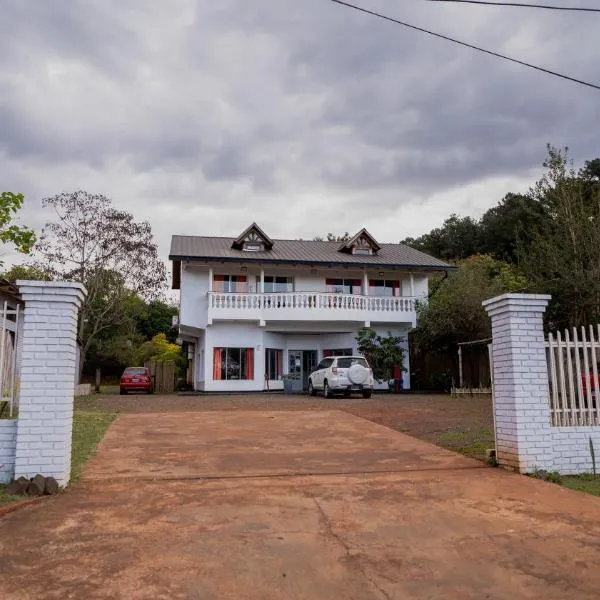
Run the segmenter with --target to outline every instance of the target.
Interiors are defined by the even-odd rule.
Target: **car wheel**
[[[312,380],[309,380],[308,387],[308,392],[310,396],[316,396],[316,391],[313,385]]]
[[[325,381],[323,387],[323,395],[325,399],[331,398],[332,395],[327,381]]]
[[[364,390],[362,393],[363,398],[367,399],[371,398],[372,394],[372,391],[370,390]]]
[[[126,389],[120,388],[120,395],[126,395],[127,393]]]

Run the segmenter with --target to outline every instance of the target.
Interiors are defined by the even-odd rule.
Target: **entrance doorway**
[[[306,391],[308,388],[308,379],[310,374],[316,367],[318,360],[318,352],[315,350],[291,350],[288,352],[289,366],[289,376],[302,382],[302,390]]]

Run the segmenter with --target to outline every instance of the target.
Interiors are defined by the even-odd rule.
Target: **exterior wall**
[[[201,328],[206,327],[208,314],[208,303],[209,279],[208,270],[204,271],[197,269],[187,268],[183,265],[181,276],[180,313],[180,324]]]
[[[550,297],[546,296],[519,294],[506,294],[484,302],[484,306],[492,318],[494,398],[497,459],[500,465],[523,472],[530,472],[540,469],[568,474],[578,474],[592,471],[593,465],[590,444],[591,438],[600,466],[600,426],[552,427],[548,384],[548,370],[543,329],[543,313]]]
[[[17,420],[0,420],[0,483],[8,483],[13,479],[14,473],[16,446],[17,424]]]
[[[73,409],[76,356],[76,339],[78,310],[85,295],[85,289],[81,284],[60,282],[18,281],[19,289],[25,303],[21,376],[15,464],[15,476],[31,477],[37,474],[54,477],[62,486],[69,482],[70,475]]]
[[[265,349],[270,348],[283,350],[283,374],[289,373],[289,350],[316,350],[320,361],[323,357],[324,350],[331,349],[351,348],[358,354],[356,336],[359,326],[353,332],[339,333],[328,332],[305,334],[294,332],[285,333],[268,331],[258,325],[233,323],[216,323],[206,329],[202,346],[205,358],[203,372],[197,373],[195,388],[201,391],[238,392],[261,391],[266,389],[265,378]],[[213,380],[213,349],[219,347],[254,348],[254,380]],[[408,348],[408,326],[393,326],[376,328],[377,333],[385,335],[391,333],[405,338],[404,347]],[[408,352],[406,352],[406,371],[403,375],[403,384],[405,389],[410,389],[410,382],[408,358]],[[283,389],[283,381],[269,381],[268,390]],[[387,389],[387,384],[383,384],[380,389]],[[311,329],[315,328],[314,323]]]
[[[591,427],[550,427],[552,451],[552,463],[551,470],[555,470],[564,475],[586,473],[592,473],[593,465],[590,449],[590,438],[596,454],[597,468],[600,468],[600,427]]]

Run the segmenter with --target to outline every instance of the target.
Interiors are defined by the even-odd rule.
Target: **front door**
[[[317,351],[311,350],[303,350],[302,353],[302,375],[303,389],[304,391],[308,390],[308,382],[310,374],[314,371],[317,365],[317,361],[318,355]]]
[[[310,374],[315,368],[317,364],[317,359],[318,353],[314,350],[291,350],[288,352],[289,362],[289,373],[292,378],[300,381],[303,390],[308,390],[308,381]]]

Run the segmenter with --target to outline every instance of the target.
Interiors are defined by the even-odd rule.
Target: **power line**
[[[511,62],[557,77],[585,86],[598,90],[600,90],[600,85],[595,84],[566,75],[523,61],[465,42],[459,40],[445,35],[434,32],[376,12],[341,0],[329,0],[334,3],[381,19],[401,25],[410,29],[448,41],[510,62]]]
[[[587,12],[600,13],[600,9],[596,8],[574,7],[544,5],[516,2],[491,1],[487,0],[427,0],[425,1],[436,2],[461,3],[469,4],[495,6],[506,7],[533,8],[549,10],[566,11],[572,11]]]

